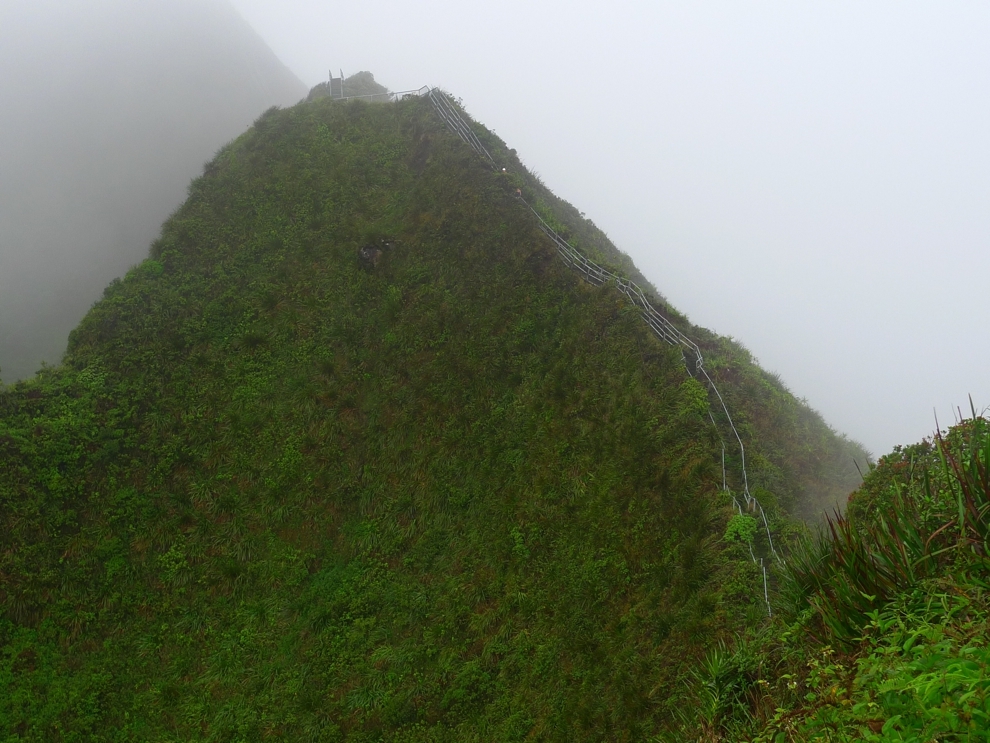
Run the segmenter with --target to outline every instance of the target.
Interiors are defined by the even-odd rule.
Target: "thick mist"
[[[110,280],[144,258],[164,219],[183,201],[187,185],[219,147],[242,132],[266,107],[296,103],[307,90],[225,0],[93,0],[86,2],[33,0],[29,3],[0,1],[0,374],[6,383],[35,373],[41,362],[58,363],[68,334]]]
[[[896,444],[917,441],[934,430],[936,409],[944,427],[973,394],[978,409],[990,403],[990,290],[990,43],[990,7],[986,3],[876,0],[809,3],[660,2],[566,3],[555,0],[455,3],[439,0],[410,4],[378,0],[340,6],[305,0],[233,0],[284,61],[310,85],[324,79],[330,66],[348,73],[367,68],[393,90],[440,84],[462,98],[469,111],[497,132],[554,190],[596,220],[667,298],[696,323],[734,337],[838,428],[882,455]]]

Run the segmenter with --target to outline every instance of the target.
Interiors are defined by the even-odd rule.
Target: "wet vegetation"
[[[983,741],[990,726],[990,649],[987,644],[990,615],[988,547],[990,533],[990,423],[974,411],[972,418],[919,444],[896,450],[881,460],[852,499],[847,514],[833,516],[819,534],[795,541],[781,573],[775,620],[709,652],[696,674],[695,687],[706,705],[701,716],[687,720],[681,733],[713,741]]]
[[[764,656],[785,667],[792,644],[734,640],[767,626],[762,580],[749,555],[766,548],[722,487],[721,444],[679,352],[659,342],[614,287],[591,288],[567,271],[514,192],[524,188],[576,246],[620,270],[632,267],[595,226],[551,194],[493,134],[477,129],[507,172],[492,172],[442,126],[425,99],[379,104],[322,98],[285,110],[271,109],[210,162],[141,265],[112,284],[74,332],[63,364],[0,391],[0,739],[33,741],[314,740],[386,741],[651,740],[683,727],[713,735],[759,718],[767,704],[753,692]],[[698,339],[747,444],[751,478],[779,539],[794,542],[802,527],[788,514],[812,513],[845,498],[861,449],[838,436],[735,343],[695,327],[669,307],[670,316]],[[822,610],[844,562],[834,557],[787,582],[793,643],[826,643],[833,628]],[[877,484],[875,498],[837,525],[868,523],[887,492]],[[738,453],[727,449],[728,486],[739,488]],[[945,565],[948,528],[929,552]],[[885,460],[868,478],[868,490],[890,469]],[[889,622],[887,607],[866,621]]]

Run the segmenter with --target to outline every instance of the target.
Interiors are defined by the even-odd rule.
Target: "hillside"
[[[732,496],[722,490],[721,447],[705,390],[689,375],[680,351],[659,341],[615,286],[590,287],[567,268],[514,191],[518,187],[576,246],[618,269],[632,267],[601,232],[522,169],[513,153],[480,126],[475,129],[507,171],[492,170],[445,127],[425,98],[380,105],[322,98],[284,110],[271,109],[209,163],[142,263],[110,286],[72,334],[63,364],[0,392],[0,685],[0,732],[27,740],[646,740],[670,727],[693,698],[690,669],[715,640],[764,621],[763,585],[748,548],[765,551],[761,537],[725,538]],[[697,328],[669,307],[671,320],[696,335],[747,444],[750,483],[782,540],[794,529],[785,511],[811,510],[848,490],[848,454],[863,455],[755,366],[741,347]],[[738,453],[728,451],[729,487],[739,488]]]
[[[290,105],[306,95],[305,88],[225,0],[151,0],[135,3],[119,0],[57,1],[0,4],[0,359],[0,374],[7,383],[35,374],[42,362],[57,364],[65,350],[67,337],[109,281],[144,259],[165,218],[184,201],[186,186],[222,145],[245,130],[261,111],[274,104]]]

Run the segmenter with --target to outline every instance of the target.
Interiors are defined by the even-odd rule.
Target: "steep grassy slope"
[[[690,690],[684,682],[690,664],[714,638],[761,616],[762,589],[743,545],[719,539],[731,510],[721,488],[720,446],[678,352],[659,343],[614,288],[591,289],[564,268],[505,177],[492,172],[443,128],[424,99],[385,105],[323,100],[265,114],[248,133],[220,152],[164,229],[148,260],[110,287],[73,334],[63,366],[0,392],[0,686],[0,733],[26,740],[643,740],[663,729]],[[789,497],[803,492],[776,450],[752,441],[752,457],[769,503],[773,474]],[[739,410],[752,432],[788,419],[764,403],[791,398],[772,385]],[[724,353],[741,380],[731,395],[742,400],[760,373],[732,348]],[[813,450],[815,443],[793,424],[774,438]],[[574,218],[547,198],[562,224]]]
[[[732,417],[747,447],[750,483],[762,502],[779,506],[801,519],[817,521],[824,512],[844,509],[847,496],[861,483],[860,471],[866,469],[870,457],[861,445],[833,431],[806,402],[795,398],[776,374],[768,373],[755,364],[750,353],[738,342],[693,325],[682,313],[673,308],[605,234],[572,205],[560,199],[524,168],[515,151],[486,128],[473,122],[474,130],[499,168],[504,168],[506,181],[523,192],[526,199],[557,232],[588,257],[640,285],[651,298],[652,303],[700,346],[708,371],[727,400]],[[734,487],[741,487],[739,450],[723,419],[719,423],[724,438],[731,477],[735,476]]]

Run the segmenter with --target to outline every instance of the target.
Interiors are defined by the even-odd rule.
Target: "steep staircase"
[[[725,467],[725,439],[711,411],[711,407],[722,410],[728,431],[735,440],[739,448],[742,493],[740,497],[732,493],[734,503],[739,513],[756,513],[763,524],[771,553],[776,560],[781,560],[775,548],[766,514],[761,504],[749,491],[745,447],[722,395],[704,366],[704,359],[699,346],[653,306],[642,289],[634,282],[613,272],[589,259],[564,240],[518,192],[517,197],[534,215],[540,228],[554,244],[562,260],[591,284],[598,286],[610,283],[639,308],[643,319],[658,339],[680,349],[688,374],[702,382],[708,391],[712,404],[709,410],[710,420],[721,441],[722,455],[723,490],[730,492],[727,482]],[[446,94],[437,88],[430,88],[426,94],[437,114],[447,127],[485,160],[493,170],[499,170],[495,161]],[[762,558],[757,557],[750,548],[751,557],[761,568],[764,585],[764,600],[769,614],[771,610],[768,598],[767,573]]]

